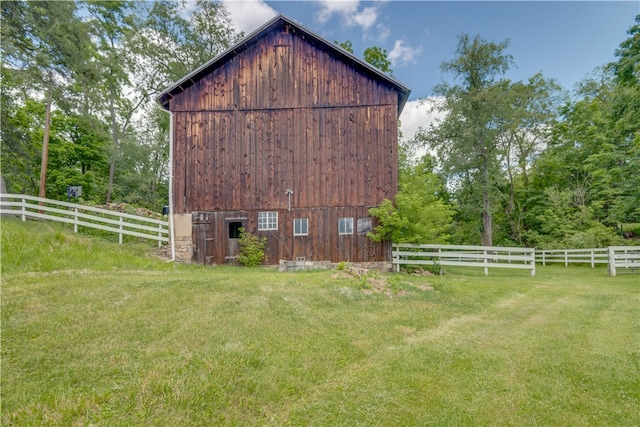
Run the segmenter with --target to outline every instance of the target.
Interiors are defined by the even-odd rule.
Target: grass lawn
[[[486,278],[481,269],[451,269],[443,278],[381,273],[366,280],[335,271],[283,273],[268,269],[172,265],[147,254],[153,245],[132,243],[121,246],[98,238],[74,235],[55,225],[2,219],[2,369],[1,373],[2,425],[189,426],[238,425],[306,425],[343,426],[469,425],[637,426],[640,408],[640,275],[607,276],[606,268],[540,266],[532,279],[527,271],[492,269]],[[375,291],[384,282],[386,292]]]

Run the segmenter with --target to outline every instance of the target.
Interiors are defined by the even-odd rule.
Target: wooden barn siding
[[[175,163],[174,190],[176,198],[176,212],[252,209],[281,209],[287,207],[286,189],[293,189],[292,207],[347,206],[370,206],[380,204],[384,198],[392,198],[397,189],[397,156],[395,141],[397,129],[390,119],[395,116],[391,106],[326,109],[319,110],[305,109],[273,111],[175,114],[174,129],[183,136],[175,140]]]
[[[174,200],[176,213],[192,213],[200,221],[193,224],[194,260],[203,263],[224,263],[227,249],[228,218],[246,215],[249,230],[257,232],[257,211],[279,211],[279,231],[257,233],[268,236],[267,263],[276,263],[281,259],[304,257],[309,260],[352,261],[375,261],[389,259],[387,243],[376,244],[364,236],[338,236],[338,217],[367,217],[368,208],[394,196],[397,191],[397,148],[398,94],[395,89],[356,70],[346,63],[285,28],[282,32],[274,32],[240,53],[170,101],[170,109],[174,114]],[[293,217],[309,217],[311,233],[306,237],[293,237]],[[295,191],[291,198],[292,212],[287,211],[287,188]]]
[[[284,206],[286,188],[293,188],[297,206],[375,205],[395,194],[397,178],[397,91],[359,72],[286,29],[268,35],[174,98],[170,104],[175,120],[174,192],[177,212],[186,212],[259,207],[275,208]]]
[[[321,107],[380,105],[398,105],[398,92],[391,87],[360,72],[332,54],[309,43],[300,36],[284,32],[270,34],[232,58],[171,100],[170,107],[171,111],[218,111]]]
[[[257,211],[231,211],[199,212],[193,214],[194,261],[203,264],[223,264],[227,262],[228,250],[228,229],[229,219],[246,218],[246,226],[247,230],[261,237],[267,237],[266,264],[277,264],[281,259],[294,260],[302,256],[308,261],[333,261],[368,262],[389,260],[389,242],[376,243],[364,235],[357,234],[357,223],[360,218],[369,218],[367,207],[345,207],[331,208],[318,208],[283,210],[278,210],[278,230],[270,231],[257,231]],[[293,236],[293,218],[309,218],[309,236]],[[342,217],[354,217],[354,235],[338,235],[338,219]]]

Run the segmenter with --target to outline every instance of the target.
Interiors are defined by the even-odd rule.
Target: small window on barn
[[[294,218],[293,222],[294,230],[294,236],[307,236],[308,234],[308,218]]]
[[[353,218],[351,217],[347,217],[345,218],[339,218],[339,235],[348,235],[353,234]]]
[[[236,239],[240,238],[240,228],[242,228],[242,222],[238,221],[232,221],[230,222],[229,223],[229,233],[228,237],[231,239]]]
[[[278,216],[277,212],[258,212],[258,230],[278,230]]]
[[[357,234],[361,235],[365,235],[370,232],[372,231],[372,225],[371,218],[367,217],[363,218],[358,218],[357,223]]]

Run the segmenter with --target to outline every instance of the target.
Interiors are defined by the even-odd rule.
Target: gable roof
[[[306,38],[325,48],[347,63],[352,64],[355,68],[374,79],[383,81],[398,91],[398,114],[400,114],[410,94],[410,89],[392,77],[384,73],[335,44],[315,34],[298,23],[280,14],[272,19],[228,49],[193,71],[168,87],[157,96],[156,100],[163,108],[168,110],[170,100],[234,56],[248,48],[272,30],[288,25],[293,27],[298,31],[304,34]]]

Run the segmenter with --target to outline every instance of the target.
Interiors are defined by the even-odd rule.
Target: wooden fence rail
[[[392,244],[392,252],[393,262],[398,272],[401,265],[428,265],[480,267],[484,268],[484,272],[487,276],[490,268],[526,269],[530,270],[531,276],[535,276],[535,250],[531,248],[501,247],[466,246],[423,244],[419,245],[413,244]]]
[[[542,263],[543,267],[548,263],[564,263],[566,267],[571,263],[590,264],[593,269],[596,264],[606,264],[609,262],[608,257],[608,252],[607,248],[593,248],[591,249],[568,249],[546,250],[536,250],[536,261]]]
[[[159,247],[164,243],[169,243],[169,225],[166,221],[77,204],[25,195],[9,194],[0,194],[0,215],[19,215],[25,222],[27,217],[43,219],[73,224],[75,234],[79,227],[87,227],[115,233],[119,235],[119,243],[123,244],[123,236],[128,235],[157,241]]]
[[[627,246],[613,246],[608,248],[608,258],[609,274],[612,276],[616,276],[620,269],[624,269],[629,272],[640,272],[640,247],[636,246],[635,247]]]

